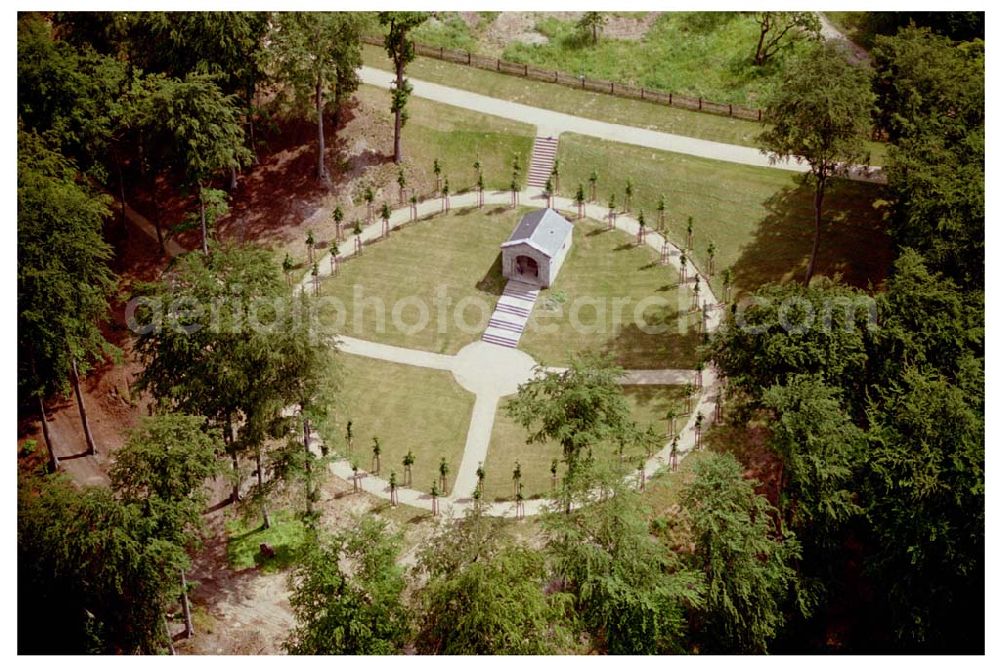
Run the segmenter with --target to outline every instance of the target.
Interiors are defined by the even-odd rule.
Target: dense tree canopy
[[[889,153],[889,184],[892,195],[892,233],[898,246],[918,249],[932,266],[961,283],[980,289],[984,282],[985,217],[985,47],[981,41],[957,43],[923,29],[908,28],[893,37],[878,37],[873,53],[881,125],[894,143]]]
[[[688,510],[695,543],[694,560],[698,569],[705,573],[705,606],[698,615],[700,643],[706,650],[730,653],[760,653],[766,651],[769,643],[783,626],[785,605],[792,592],[796,574],[791,566],[800,555],[795,538],[780,540],[774,534],[773,508],[765,497],[756,493],[757,482],[743,478],[743,470],[737,460],[727,453],[699,459],[694,468],[694,479],[683,490],[680,501]]]
[[[421,611],[416,642],[422,652],[438,654],[551,654],[563,652],[571,648],[567,624],[568,594],[545,592],[548,575],[545,559],[541,553],[514,542],[500,521],[486,516],[479,510],[461,520],[442,527],[420,554],[421,568],[428,573],[428,579],[417,595]]]
[[[91,487],[79,490],[60,474],[40,479],[20,478],[18,486],[18,605],[22,620],[18,624],[18,651],[26,654],[155,653],[164,651],[169,641],[163,615],[179,591],[178,567],[186,566],[187,556],[177,544],[158,535],[155,521],[144,515],[138,504],[119,501],[108,489]]]
[[[547,528],[548,548],[552,555],[554,572],[565,581],[566,589],[572,594],[579,619],[598,650],[610,654],[650,654],[683,652],[686,642],[687,613],[703,605],[704,581],[702,573],[685,568],[679,557],[650,535],[647,514],[635,491],[619,486],[607,500],[582,507],[571,514],[554,514]]]
[[[339,533],[328,543],[309,543],[303,564],[293,572],[291,604],[298,623],[285,644],[291,654],[353,654],[358,655],[393,654],[400,650],[409,633],[409,613],[403,604],[402,595],[405,584],[402,568],[397,563],[402,539],[382,521],[366,518]]]

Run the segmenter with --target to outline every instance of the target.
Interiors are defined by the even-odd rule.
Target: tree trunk
[[[755,50],[754,61],[755,65],[762,65],[764,61],[764,43],[767,32],[770,30],[768,19],[764,18],[762,23],[758,42]]]
[[[254,93],[255,84],[248,85],[246,103],[248,131],[247,135],[249,146],[251,152],[254,166],[260,163],[256,148],[255,131],[255,126],[253,116],[254,105],[253,102],[255,94]]]
[[[202,249],[205,256],[208,256],[209,253],[207,241],[207,225],[205,205],[203,195],[203,186],[200,180],[198,184],[199,190],[199,201],[202,236]]]
[[[169,653],[172,657],[176,655],[175,649],[173,643],[173,638],[170,632],[169,625],[165,613],[161,617],[165,637],[169,651]]]
[[[120,201],[120,207],[121,223],[123,231],[127,234],[126,197],[122,166],[121,165],[121,160],[116,149],[115,154],[115,160],[118,177]]]
[[[263,478],[262,455],[259,443],[256,448],[256,466],[258,481],[259,498],[262,517],[262,523],[263,529],[270,529],[271,525],[265,497],[263,491]]]
[[[826,176],[817,177],[817,181],[814,200],[814,212],[815,228],[813,244],[804,282],[805,286],[808,286],[814,274],[820,241],[821,230],[822,208],[825,191],[825,186]]]
[[[317,116],[318,138],[319,153],[318,158],[318,179],[322,182],[326,182],[327,178],[324,161],[325,149],[325,141],[323,125],[323,107],[322,84],[322,77],[317,77],[315,92],[315,99]]]
[[[181,602],[185,625],[185,637],[189,638],[194,636],[194,632],[188,595],[187,589],[186,574],[182,569],[181,574]]]
[[[79,383],[79,374],[76,360],[73,358],[71,364],[71,379],[77,402],[86,441],[87,447],[86,455],[96,455],[96,449],[90,428],[84,400]]]
[[[233,487],[230,499],[234,503],[240,502],[240,488],[239,465],[238,454],[235,445],[235,435],[232,423],[232,416],[227,414],[223,435],[226,446],[230,454],[233,472]]]
[[[305,479],[306,501],[306,515],[312,515],[312,472],[311,459],[312,455],[309,448],[310,430],[308,419],[303,418],[303,444],[305,455]]]
[[[403,110],[402,105],[398,105],[395,111],[394,126],[394,163],[399,164],[402,158],[401,151],[401,142],[402,114]],[[402,95],[404,83],[404,66],[401,60],[397,60],[395,64],[396,80],[396,90]]]
[[[158,184],[155,175],[153,175],[151,185],[151,191],[154,209],[153,210],[153,220],[159,246],[162,254],[166,254],[165,243],[162,231],[161,222],[159,200]]]
[[[59,461],[54,451],[51,441],[50,433],[47,422],[47,414],[45,410],[44,401],[40,393],[37,397],[40,412],[40,416],[43,439],[48,456],[47,468],[50,473],[57,471],[59,467]]]
[[[238,186],[237,177],[237,170],[235,166],[231,166],[230,173],[230,179],[229,190],[231,194],[236,191]]]
[[[48,456],[47,468],[50,473],[55,472],[59,466],[59,461],[52,445],[50,433],[47,422],[47,414],[45,408],[43,395],[39,392],[36,397],[37,397],[40,415],[43,440],[47,450]],[[31,371],[34,376],[38,376],[36,365],[35,356],[32,348],[30,354]]]

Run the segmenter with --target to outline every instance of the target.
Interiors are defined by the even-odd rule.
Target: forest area
[[[821,45],[802,45],[761,97],[766,117],[758,145],[780,155],[805,155],[811,170],[801,177],[815,204],[815,242],[805,278],[764,284],[728,306],[718,332],[701,340],[698,371],[710,364],[722,377],[725,418],[674,481],[666,511],[593,452],[620,452],[648,435],[633,422],[619,383],[623,370],[599,356],[576,359],[567,373],[542,375],[525,384],[505,410],[539,442],[557,442],[563,457],[552,465],[553,509],[529,524],[494,518],[479,500],[461,521],[423,519],[427,532],[415,546],[406,538],[411,525],[373,511],[323,517],[322,487],[333,451],[311,449],[311,433],[337,409],[347,381],[333,336],[315,339],[311,293],[291,286],[336,256],[341,225],[387,217],[397,191],[441,181],[437,161],[413,173],[402,131],[417,110],[405,72],[414,60],[414,35],[430,34],[426,12],[57,12],[17,14],[17,651],[21,654],[173,654],[203,620],[189,575],[212,534],[205,514],[220,506],[234,508],[247,525],[268,527],[280,510],[293,512],[304,527],[301,543],[288,557],[288,605],[295,624],[280,646],[289,654],[977,654],[986,651],[985,384],[985,39],[981,12],[841,17],[865,28],[870,63],[850,64]],[[893,247],[887,278],[864,289],[814,274],[823,197],[839,161],[850,163],[876,134],[886,139],[885,186],[879,204]],[[343,155],[345,127],[360,120],[362,36],[380,34],[395,74],[378,142],[351,160]],[[279,233],[336,184],[357,194],[330,215],[337,237],[296,239],[309,258],[292,261]],[[88,420],[88,387],[114,372],[125,378],[114,392],[131,424],[112,449]],[[169,304],[168,324],[141,335],[129,330],[129,298]],[[81,454],[56,455],[48,415],[57,406],[72,417]],[[292,302],[301,317],[275,311],[266,331],[240,325],[255,298]],[[851,97],[830,112],[837,136],[808,107],[830,89]],[[377,213],[366,168],[391,174],[390,195]],[[286,183],[270,182],[273,155],[294,148]],[[155,239],[133,227],[134,208],[150,211]],[[581,29],[597,43],[602,16],[586,16]],[[183,304],[221,302],[211,321]],[[332,448],[351,444],[350,420],[345,435],[323,433]],[[81,481],[78,469],[98,469],[99,482]],[[856,318],[859,301],[878,316]]]

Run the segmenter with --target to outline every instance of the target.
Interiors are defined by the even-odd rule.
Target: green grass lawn
[[[511,166],[515,154],[519,154],[526,169],[530,157],[535,131],[533,126],[477,113],[411,96],[407,104],[409,118],[403,129],[402,143],[404,162],[421,171],[426,182],[434,183],[433,162],[436,158],[442,167],[442,178],[448,178],[451,193],[455,193],[473,188],[477,182],[473,165],[477,158],[481,162],[485,186],[492,188],[509,187]],[[384,111],[386,118],[390,117],[390,95],[388,90],[363,84],[356,94],[362,103]],[[395,203],[397,191],[394,172],[392,182],[389,186]]]
[[[550,39],[546,44],[511,43],[504,51],[504,59],[606,80],[627,83],[719,102],[738,104],[755,108],[761,105],[762,99],[780,79],[785,59],[794,51],[794,45],[762,67],[751,64],[760,29],[752,17],[734,12],[665,12],[659,16],[641,41],[600,38],[596,44],[581,36],[575,22],[547,16],[536,23],[536,29]]]
[[[266,572],[273,572],[286,568],[294,563],[299,555],[298,550],[306,535],[304,523],[289,510],[274,511],[270,517],[271,528],[263,530],[258,514],[247,518],[240,517],[227,521],[226,528],[228,537],[227,548],[227,557],[231,568],[236,571],[257,567]],[[260,543],[268,543],[275,551],[275,557],[270,559],[261,558]]]
[[[334,449],[359,465],[359,469],[371,471],[373,463],[373,436],[379,437],[381,449],[381,477],[387,480],[394,469],[401,484],[403,480],[402,458],[412,449],[415,460],[412,470],[414,487],[429,491],[432,482],[438,478],[438,466],[442,457],[446,458],[452,470],[457,470],[461,461],[474,399],[473,395],[459,387],[448,372],[420,368],[344,354],[340,354],[344,377],[339,409],[326,428],[337,433]],[[344,441],[347,420],[352,420],[353,449],[349,451]]]
[[[526,209],[495,208],[479,210],[467,209],[402,227],[387,240],[367,247],[361,257],[344,262],[339,276],[323,280],[320,295],[334,297],[343,305],[342,324],[336,325],[334,311],[328,310],[327,323],[338,333],[400,346],[452,354],[479,337],[503,287],[499,248]],[[590,350],[610,353],[618,363],[627,368],[694,367],[698,335],[686,317],[677,318],[677,307],[686,308],[691,299],[687,287],[678,291],[676,273],[659,265],[657,255],[647,246],[636,247],[633,238],[620,231],[605,231],[602,225],[584,221],[574,231],[574,243],[553,288],[543,292],[520,345],[541,363],[555,365],[567,364],[570,354]],[[645,325],[665,327],[665,334],[646,334],[636,323],[637,308]],[[466,326],[454,324],[460,312]],[[655,297],[655,301],[640,303],[646,297]]]
[[[503,287],[499,257],[499,244],[507,238],[523,212],[500,207],[481,209],[467,209],[406,225],[392,232],[389,239],[366,247],[362,256],[344,262],[339,275],[322,281],[321,295],[337,297],[345,304],[345,324],[336,328],[337,332],[385,343],[443,353],[452,354],[479,337]],[[408,305],[404,298],[426,304],[429,322],[421,330],[412,330],[422,317],[418,305]],[[464,310],[465,327],[455,326],[455,306],[464,299],[472,304]],[[355,307],[354,290],[359,289],[367,304],[363,307]],[[381,328],[379,310],[368,299],[376,299],[383,304],[385,316]],[[392,313],[395,307],[398,315],[394,325]]]
[[[659,105],[652,103],[570,88],[566,86],[522,79],[518,77],[419,56],[407,69],[407,74],[414,78],[472,91],[489,96],[603,121],[635,126],[727,143],[751,145],[762,129],[758,123]],[[389,71],[392,65],[381,48],[369,45],[363,45],[364,64]]]
[[[513,500],[513,471],[516,461],[522,465],[522,493],[525,499],[549,494],[552,487],[550,468],[553,460],[562,458],[561,448],[557,443],[525,444],[528,432],[513,421],[502,408],[511,398],[502,400],[498,411],[484,468],[486,473],[484,497],[490,501]],[[623,391],[632,408],[633,418],[643,429],[651,425],[658,434],[666,434],[666,414],[672,406],[680,413],[683,406],[682,388],[671,386],[626,386]],[[639,447],[625,449],[624,472],[630,472],[638,460],[646,458],[646,452]],[[605,451],[612,460],[617,460],[617,451]],[[559,476],[565,471],[565,466],[559,462]]]
[[[425,57],[418,57],[407,67],[407,74],[414,78],[475,92],[488,96],[602,121],[632,126],[731,144],[753,146],[764,127],[760,123],[693,111],[572,88],[562,85],[529,80],[514,76]],[[391,71],[391,63],[381,48],[363,44],[363,64]],[[886,147],[884,143],[868,142],[872,165],[884,164]],[[502,173],[510,171],[507,164]],[[452,108],[438,104],[434,107]],[[420,99],[412,96],[411,102]]]
[[[801,184],[799,176],[791,172],[726,163],[609,142],[572,134],[563,134],[559,149],[562,194],[572,197],[579,182],[586,186],[592,170],[598,170],[597,195],[602,206],[613,191],[621,211],[627,178],[634,184],[633,211],[643,210],[650,225],[655,227],[657,202],[662,194],[665,198],[669,239],[682,246],[686,241],[687,217],[693,217],[693,253],[698,266],[707,270],[709,241],[716,245],[714,288],[721,287],[721,270],[730,266],[737,289],[751,290],[766,282],[799,279],[804,275],[813,237],[813,186]],[[841,274],[846,282],[863,287],[883,279],[892,254],[881,212],[874,207],[882,195],[880,185],[837,180],[828,188],[824,208],[826,224],[822,234],[817,274]]]
[[[633,236],[617,230],[606,230],[604,225],[586,220],[575,224],[573,245],[552,287],[540,295],[519,346],[543,365],[566,366],[571,355],[586,351],[609,353],[618,365],[627,368],[694,367],[699,337],[694,327],[695,321],[682,314],[690,304],[690,291],[686,288],[678,289],[676,272],[660,265],[658,255],[648,246],[637,246]],[[638,324],[663,328],[663,332],[646,333]],[[614,303],[620,298],[620,308]]]

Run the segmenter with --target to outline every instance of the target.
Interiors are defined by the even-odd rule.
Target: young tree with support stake
[[[850,64],[835,44],[825,44],[815,48],[807,55],[795,60],[782,84],[768,100],[764,117],[768,128],[759,137],[761,148],[771,153],[771,160],[802,159],[809,165],[808,177],[814,184],[814,239],[803,283],[808,285],[815,273],[821,235],[823,202],[829,180],[843,167],[861,161],[866,153],[866,140],[869,135],[874,99],[868,70]]]
[[[447,481],[450,468],[446,458],[442,457],[439,466],[439,477],[441,484],[441,489],[442,493],[447,494]]]
[[[412,30],[421,24],[429,17],[426,12],[378,12],[379,24],[387,27],[384,43],[385,49],[393,64],[395,75],[391,108],[394,115],[394,141],[393,160],[397,165],[402,161],[401,132],[406,120],[406,104],[412,88],[405,78],[405,68],[415,57],[415,48],[410,34]]]

